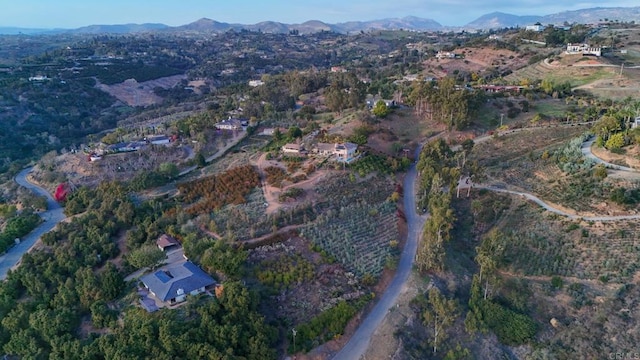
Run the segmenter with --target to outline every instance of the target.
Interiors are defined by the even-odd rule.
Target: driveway
[[[595,140],[595,137],[592,138],[582,143],[581,150],[583,155],[587,158],[594,160],[597,164],[603,164],[607,168],[624,171],[631,172],[638,172],[636,169],[607,162],[599,158],[592,153],[591,147]]]
[[[625,220],[631,220],[640,219],[640,214],[632,215],[606,216],[582,216],[565,212],[550,205],[534,195],[529,193],[505,189],[492,186],[474,185],[476,188],[505,193],[522,196],[529,200],[534,202],[542,207],[546,210],[572,219],[588,221],[597,221],[601,222]]]
[[[0,257],[0,280],[4,280],[9,270],[15,267],[19,262],[23,254],[27,252],[36,242],[41,236],[55,228],[57,224],[66,218],[63,212],[63,208],[58,204],[47,190],[27,181],[27,175],[33,168],[26,168],[15,177],[15,181],[20,185],[29,189],[37,194],[47,198],[47,210],[38,214],[45,221],[22,239],[20,244],[16,245],[7,251],[8,252]]]
[[[415,182],[417,175],[415,163],[408,172],[405,178],[404,185],[404,205],[408,227],[408,232],[407,241],[402,253],[395,276],[378,302],[371,311],[365,318],[348,342],[333,358],[335,360],[353,360],[360,359],[368,348],[372,335],[375,331],[396,301],[411,272],[416,254],[419,240],[427,215],[418,215],[415,210]],[[421,145],[417,150],[419,155]]]

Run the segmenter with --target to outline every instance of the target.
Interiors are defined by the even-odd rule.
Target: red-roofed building
[[[171,236],[167,234],[162,234],[156,241],[157,246],[160,250],[164,251],[168,248],[178,247],[181,245],[180,244],[176,239]]]

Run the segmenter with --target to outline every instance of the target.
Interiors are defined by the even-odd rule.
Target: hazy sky
[[[40,28],[73,28],[94,24],[155,23],[162,23],[173,26],[186,24],[204,17],[223,22],[250,24],[268,20],[290,23],[299,23],[309,20],[319,20],[330,23],[358,20],[371,20],[392,17],[416,16],[435,20],[444,25],[463,25],[487,13],[498,11],[519,15],[545,15],[562,11],[598,7],[623,7],[640,6],[638,0],[595,1],[565,0],[180,0],[0,0],[0,26],[10,26]]]

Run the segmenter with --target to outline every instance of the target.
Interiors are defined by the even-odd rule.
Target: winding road
[[[415,210],[415,182],[417,175],[415,163],[406,175],[404,183],[404,204],[408,227],[408,233],[407,242],[402,253],[396,274],[379,301],[363,321],[347,343],[332,359],[337,360],[352,360],[361,359],[368,347],[373,334],[395,303],[412,269],[421,232],[427,217],[418,215]],[[640,214],[615,216],[582,216],[565,212],[550,205],[533,194],[505,189],[487,185],[474,185],[474,187],[521,196],[541,206],[546,210],[559,215],[578,220],[607,222],[608,221],[633,220],[640,219]],[[628,168],[605,162],[592,154],[590,148],[592,141],[583,143],[583,154],[588,157],[613,169],[627,171],[637,171],[634,169]],[[493,136],[486,135],[473,140],[478,143],[490,140]],[[532,130],[531,128],[510,130],[504,134],[521,131]],[[582,123],[580,124],[561,124],[567,126],[586,125],[590,123]],[[421,145],[416,153],[420,153]]]
[[[582,143],[581,150],[582,154],[587,158],[594,160],[597,164],[602,164],[606,167],[614,170],[618,170],[630,172],[638,172],[637,170],[629,167],[618,165],[604,161],[593,154],[591,148],[592,145],[595,141],[595,137],[594,137]]]
[[[631,220],[640,219],[640,214],[630,215],[606,216],[584,216],[568,213],[554,207],[534,195],[529,193],[505,189],[488,185],[474,185],[475,188],[490,190],[490,191],[506,193],[514,195],[518,195],[526,198],[529,200],[534,202],[542,207],[547,211],[573,219],[588,221],[596,221],[603,222],[625,220]]]
[[[360,359],[368,348],[372,335],[396,301],[411,272],[420,236],[427,217],[426,215],[417,215],[415,208],[415,189],[414,189],[417,172],[415,163],[408,172],[404,181],[404,206],[408,229],[407,241],[405,245],[394,277],[382,296],[378,302],[360,325],[349,341],[333,358],[335,360],[353,360]]]
[[[9,270],[15,267],[19,262],[23,254],[29,250],[42,235],[50,231],[60,222],[66,218],[64,214],[63,209],[54,199],[48,191],[38,186],[33,184],[27,180],[27,175],[33,168],[26,168],[15,177],[15,181],[20,185],[32,191],[38,195],[47,197],[47,210],[38,214],[44,220],[40,225],[27,235],[21,239],[21,242],[8,250],[6,254],[0,256],[0,280],[4,280]]]

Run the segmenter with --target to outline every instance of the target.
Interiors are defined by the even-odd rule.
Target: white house
[[[314,152],[319,155],[326,156],[334,156],[336,161],[341,162],[350,163],[356,159],[356,154],[358,145],[350,142],[346,142],[344,143],[337,143],[333,144],[327,143],[318,143],[314,149]]]
[[[228,118],[230,119],[224,120],[216,124],[215,127],[220,130],[242,130],[244,125],[245,127],[248,123],[248,122],[238,119],[232,118]]]
[[[528,25],[524,28],[528,31],[541,32],[545,30],[545,26],[538,22],[533,25]]]
[[[593,55],[599,57],[602,55],[602,47],[592,47],[585,43],[581,44],[576,44],[568,43],[566,51],[567,54],[572,54]]]
[[[632,124],[632,128],[639,128],[640,126],[640,116],[638,116],[638,118],[637,116]]]
[[[164,135],[160,135],[156,136],[153,136],[146,139],[150,144],[157,145],[166,145],[170,144],[170,139],[168,136]]]
[[[292,154],[297,155],[301,154],[304,150],[304,148],[301,144],[290,143],[286,144],[282,147],[283,154]]]
[[[435,57],[438,59],[455,59],[457,56],[457,54],[452,52],[438,51],[438,52]]]
[[[265,84],[264,83],[262,80],[250,80],[248,83],[249,86],[253,87],[257,87]]]
[[[29,81],[34,81],[39,82],[44,81],[48,79],[48,77],[44,75],[36,75],[38,76],[29,77]]]
[[[346,143],[335,144],[334,152],[337,161],[349,163],[352,162],[355,158],[357,148],[357,144],[348,142],[344,142]]]

